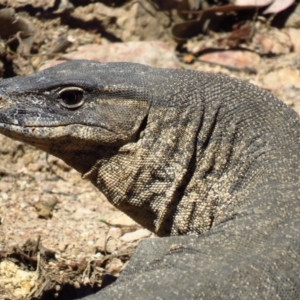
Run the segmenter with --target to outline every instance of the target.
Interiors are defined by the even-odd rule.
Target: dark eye
[[[69,109],[75,109],[80,107],[84,103],[83,96],[84,90],[78,87],[66,87],[68,88],[64,88],[58,92],[58,93],[60,97],[60,104],[65,107]]]

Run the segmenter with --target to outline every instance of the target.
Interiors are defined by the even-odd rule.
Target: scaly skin
[[[300,299],[300,244],[299,240],[300,218],[299,184],[300,164],[300,121],[296,113],[268,93],[248,83],[223,76],[184,70],[157,69],[132,63],[112,63],[104,64],[88,61],[72,61],[27,77],[7,79],[0,82],[0,132],[12,138],[29,143],[60,158],[80,172],[104,193],[110,202],[141,224],[163,238],[142,242],[132,260],[117,282],[88,299]]]

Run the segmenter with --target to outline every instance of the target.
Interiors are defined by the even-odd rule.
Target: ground
[[[207,11],[217,2],[219,13],[205,15],[200,18],[183,12],[204,9],[197,1],[158,1],[137,2],[133,1],[49,1],[0,1],[0,76],[5,77],[28,74],[62,61],[79,58],[88,58],[102,61],[117,60],[142,62],[161,67],[176,67],[221,73],[247,80],[272,92],[300,114],[300,43],[297,38],[300,34],[300,6],[298,2],[275,15],[264,14],[264,8],[259,9],[239,10],[236,5],[228,12],[224,8],[227,1],[205,1]],[[74,299],[94,292],[114,281],[123,269],[141,239],[155,237],[150,232],[142,228],[128,217],[113,207],[97,189],[59,159],[28,146],[1,136],[0,156],[1,160],[0,177],[0,299]],[[214,28],[205,28],[205,19],[219,24]]]

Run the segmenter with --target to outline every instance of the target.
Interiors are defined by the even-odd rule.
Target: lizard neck
[[[117,154],[105,159],[101,158],[96,163],[83,177],[88,179],[101,190],[110,202],[143,226],[161,236],[166,236],[170,235],[174,220],[173,213],[176,208],[186,186],[193,174],[191,164],[195,155],[195,148],[197,135],[201,125],[201,114],[198,109],[182,110],[175,108],[161,108],[156,107],[149,114],[146,128],[141,134],[139,140],[120,147]],[[189,121],[191,117],[195,118],[194,122]]]
[[[251,197],[251,182],[259,180],[267,163],[269,153],[272,151],[272,132],[268,132],[264,129],[255,129],[243,123],[244,117],[232,119],[229,109],[220,103],[213,105],[208,104],[184,110],[174,108],[156,109],[149,114],[146,128],[137,142],[129,143],[117,150],[115,154],[105,158],[102,157],[82,176],[91,180],[95,186],[103,192],[111,203],[143,226],[161,236],[189,234],[200,234],[208,230],[213,226],[221,223],[226,219],[232,218],[243,209],[247,197]],[[239,194],[243,190],[243,197]]]

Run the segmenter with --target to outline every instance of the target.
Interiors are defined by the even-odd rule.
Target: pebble
[[[97,240],[95,243],[95,246],[99,252],[105,252],[106,236],[106,235],[104,232]]]
[[[118,244],[117,240],[116,240],[113,238],[108,238],[108,239],[106,243],[106,252],[108,253],[112,253],[117,250]]]
[[[120,259],[116,258],[114,258],[107,264],[106,269],[107,273],[117,276],[121,271],[124,264],[123,263]]]
[[[58,244],[58,249],[60,252],[64,252],[66,249],[68,245],[65,243],[62,242]]]
[[[126,242],[132,242],[140,239],[149,237],[151,234],[151,232],[149,230],[145,229],[141,228],[143,229],[139,229],[133,232],[130,232],[123,235],[120,239],[121,241]]]
[[[108,232],[107,236],[112,237],[116,239],[119,239],[120,238],[122,234],[122,230],[118,227],[111,227]]]
[[[4,201],[8,200],[8,194],[4,192],[1,194],[1,196]]]

